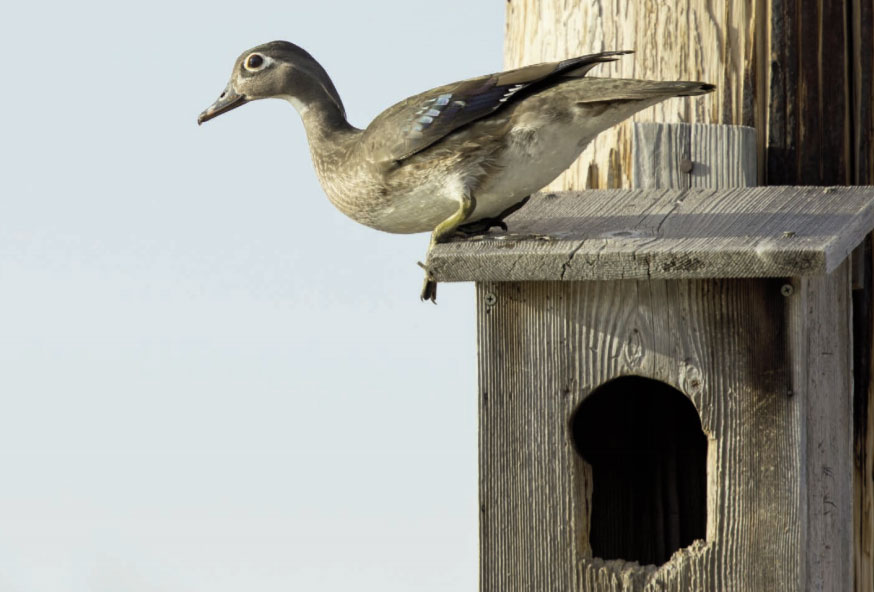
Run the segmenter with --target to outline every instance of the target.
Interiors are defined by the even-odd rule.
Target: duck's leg
[[[459,201],[459,208],[454,214],[442,222],[432,231],[428,251],[428,255],[430,255],[430,251],[437,243],[441,242],[453,234],[466,219],[471,215],[475,208],[476,204],[476,200],[472,195],[465,193]],[[425,269],[425,279],[420,297],[422,301],[429,300],[436,303],[436,297],[437,283],[433,278],[427,264],[421,266]]]
[[[494,217],[484,218],[468,223],[460,225],[455,232],[460,235],[467,237],[488,233],[492,227],[500,227],[505,233],[508,229],[504,219],[521,208],[529,201],[531,196],[529,195],[517,203],[512,205]]]

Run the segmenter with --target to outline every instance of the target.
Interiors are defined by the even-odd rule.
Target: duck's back
[[[597,64],[614,60],[628,51],[593,54],[556,62],[544,63],[465,80],[441,86],[408,98],[385,110],[366,128],[364,138],[374,161],[402,161],[428,148],[454,132],[473,122],[488,117],[530,95],[566,81],[580,78]]]

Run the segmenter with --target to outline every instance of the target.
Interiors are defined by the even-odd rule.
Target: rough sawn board
[[[497,233],[439,244],[429,254],[430,269],[438,281],[493,281],[586,280],[813,276],[833,272],[874,225],[874,187],[809,187],[773,186],[753,188],[662,190],[598,190],[537,194],[527,205],[507,219],[509,234]]]

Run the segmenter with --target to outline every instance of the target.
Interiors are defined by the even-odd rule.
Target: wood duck
[[[715,86],[699,82],[664,82],[584,77],[597,64],[615,60],[630,51],[609,51],[492,74],[444,85],[406,99],[386,109],[363,131],[348,123],[341,98],[323,67],[304,49],[285,41],[273,41],[248,50],[237,58],[228,84],[217,100],[197,117],[199,124],[256,99],[281,98],[294,105],[303,120],[316,172],[328,199],[342,212],[359,223],[390,233],[431,232],[430,247],[457,234],[483,233],[495,226],[507,229],[502,219],[523,205],[531,194],[549,183],[573,163],[589,142],[599,133],[643,109],[673,96],[696,96],[712,91]],[[436,301],[436,285],[425,264],[426,276],[421,299]]]

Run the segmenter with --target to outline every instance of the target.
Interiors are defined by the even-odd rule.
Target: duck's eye
[[[263,67],[265,61],[263,57],[259,54],[255,53],[250,55],[245,62],[245,66],[247,70],[254,71],[258,70]]]

